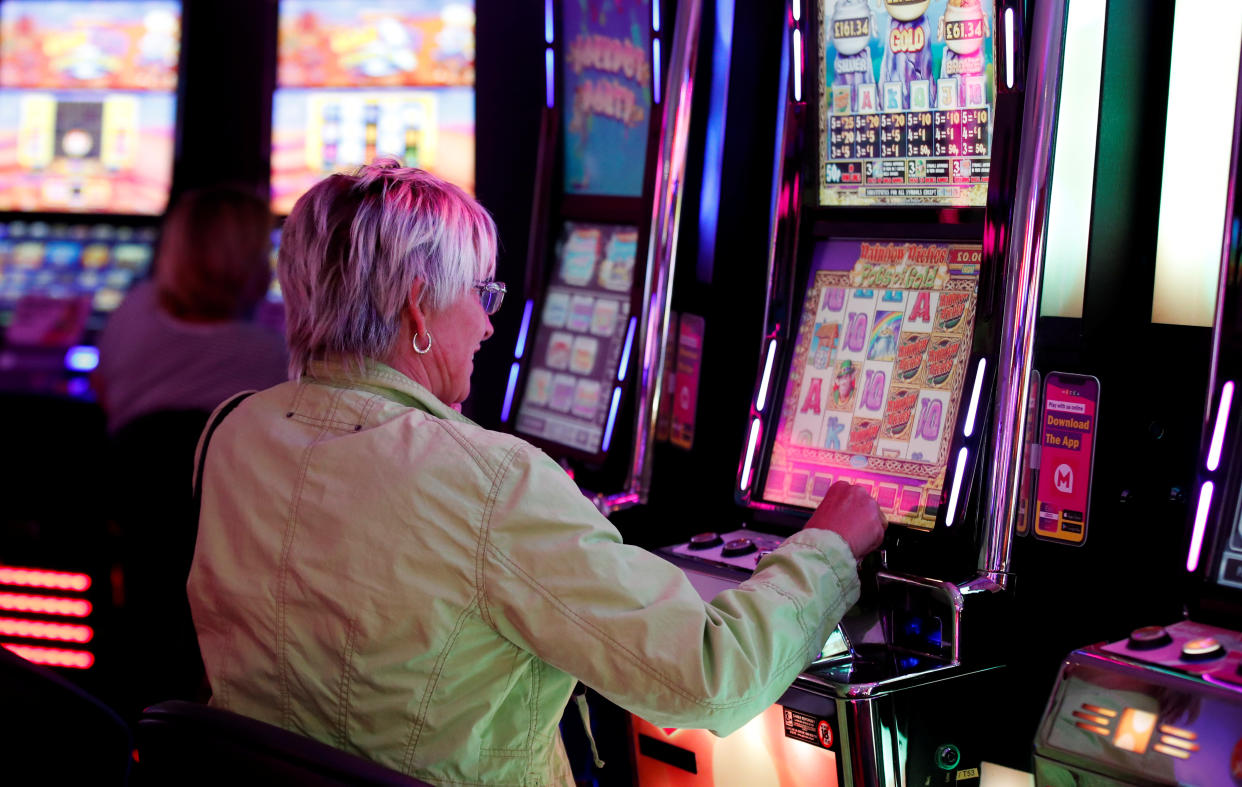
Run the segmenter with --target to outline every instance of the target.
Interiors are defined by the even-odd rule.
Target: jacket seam
[[[476,607],[478,602],[477,592],[475,597],[461,610],[428,678],[426,688],[415,719],[413,720],[402,763],[402,772],[412,776],[414,754],[417,748],[430,704],[447,659],[469,616]]]
[[[733,702],[721,703],[712,702],[696,696],[682,687],[674,680],[668,677],[646,661],[641,654],[626,646],[578,615],[519,566],[504,555],[495,546],[489,544],[488,548],[496,558],[507,566],[520,578],[524,580],[567,618],[576,623],[581,630],[591,633],[600,640],[612,646],[617,650],[630,656],[631,660],[671,692],[698,706],[711,710],[726,710],[745,705],[753,700],[749,697],[744,697]],[[777,671],[782,671],[793,663],[792,659],[778,666]]]
[[[338,743],[338,748],[346,748],[349,742],[348,725],[352,676],[352,660],[355,653],[360,625],[360,618],[356,617],[351,620],[347,630],[343,656],[342,674],[338,689],[338,732],[336,736]]]
[[[286,651],[288,640],[286,607],[290,568],[289,559],[296,531],[302,491],[309,468],[311,456],[315,448],[324,435],[326,429],[322,428],[305,450],[301,468],[294,486],[293,502],[283,535],[279,561],[276,605],[277,611],[277,667],[280,689],[280,713],[282,726],[289,727],[292,720],[292,694],[290,686],[289,666]],[[339,394],[333,399],[329,414],[334,413],[340,399]]]
[[[490,541],[490,532],[495,506],[505,474],[497,473],[494,478],[491,489],[485,502],[480,524],[479,537],[476,549],[476,585],[479,593],[481,614],[484,620],[493,630],[497,629],[494,618],[491,613],[487,593],[486,570],[486,548]],[[513,457],[521,448],[521,444],[515,444],[506,454],[502,460],[500,467],[508,467]]]

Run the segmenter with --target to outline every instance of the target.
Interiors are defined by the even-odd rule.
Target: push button
[[[722,543],[722,539],[717,533],[709,531],[697,534],[691,537],[687,548],[697,551],[709,549],[718,546]]]
[[[1182,647],[1181,658],[1185,661],[1207,661],[1225,656],[1225,649],[1218,641],[1210,637],[1206,637],[1188,641]]]
[[[754,543],[748,538],[738,538],[725,543],[721,553],[725,557],[736,557],[746,555],[756,551]]]
[[[1131,650],[1152,650],[1167,646],[1173,640],[1163,626],[1147,626],[1135,630],[1130,634],[1127,644]]]

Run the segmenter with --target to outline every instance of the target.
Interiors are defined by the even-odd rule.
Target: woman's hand
[[[835,532],[844,539],[857,560],[879,547],[883,540],[887,522],[875,500],[861,487],[839,480],[832,485],[808,522],[806,528],[822,529]]]

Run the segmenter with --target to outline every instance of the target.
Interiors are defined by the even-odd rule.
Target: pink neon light
[[[0,584],[6,585],[75,591],[81,592],[91,588],[91,578],[85,574],[0,565]]]
[[[89,669],[93,664],[95,659],[92,653],[86,651],[68,650],[4,643],[0,646],[33,663],[51,666],[81,669]]]
[[[1228,381],[1223,385],[1207,461],[1207,470],[1214,473],[1219,466],[1227,424],[1235,385],[1232,381]]]
[[[0,618],[0,635],[38,639],[56,640],[83,643],[89,642],[93,637],[93,628],[83,625],[54,623],[48,622],[9,618]]]
[[[73,599],[12,593],[0,593],[0,609],[4,610],[13,611],[84,618],[90,615],[92,608],[91,602],[80,599]]]
[[[1193,572],[1197,569],[1202,548],[1207,518],[1214,489],[1212,481],[1205,481],[1202,485],[1195,517],[1190,546],[1186,566],[1188,572]]]

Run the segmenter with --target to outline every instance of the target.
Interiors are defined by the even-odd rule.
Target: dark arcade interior
[[[508,289],[475,362],[463,414],[486,429],[515,434],[554,458],[626,541],[680,566],[704,600],[747,579],[761,558],[803,527],[833,480],[849,480],[874,494],[889,523],[883,546],[859,563],[862,595],[815,659],[772,707],[731,737],[650,724],[584,685],[590,735],[571,700],[560,726],[577,785],[896,787],[900,785],[1242,785],[1242,422],[1233,392],[1242,360],[1239,177],[1242,173],[1242,10],[1196,0],[0,0],[0,418],[5,445],[0,501],[0,783],[437,784],[434,773],[392,771],[353,752],[212,706],[186,593],[200,510],[190,481],[210,406],[156,408],[115,427],[100,397],[104,327],[131,288],[153,276],[164,212],[186,194],[223,186],[271,201],[273,244],[293,202],[316,180],[388,154],[462,184],[494,218],[499,241],[495,277]],[[255,321],[280,332],[285,309],[277,286],[257,305]]]

